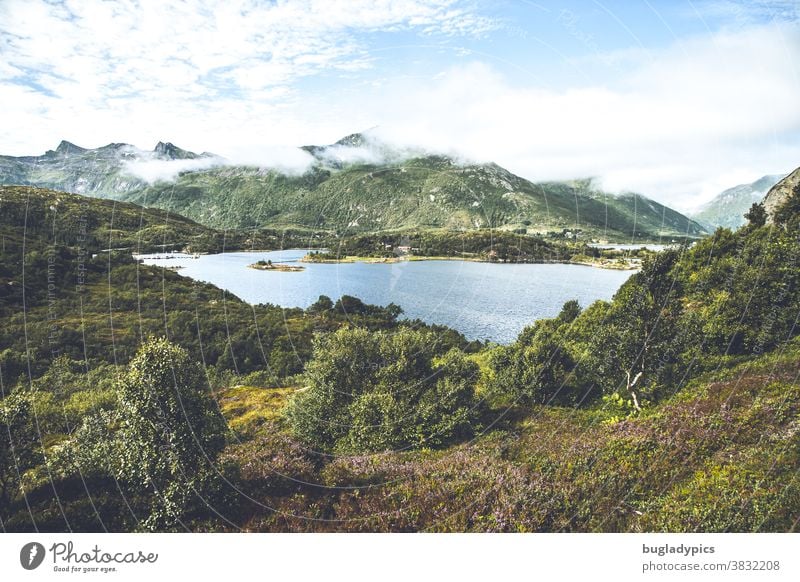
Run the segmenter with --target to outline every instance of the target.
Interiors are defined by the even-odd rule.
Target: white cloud
[[[60,5],[40,0],[13,0],[0,4],[0,36],[4,60],[27,70],[33,80],[65,100],[77,98],[103,100],[134,94],[138,100],[212,96],[219,92],[244,94],[268,87],[280,86],[326,69],[350,70],[366,64],[367,53],[353,33],[414,28],[441,34],[481,34],[493,27],[492,21],[455,7],[456,0],[309,0],[268,2],[194,0],[186,2],[122,2],[67,0]]]
[[[194,159],[163,160],[153,159],[139,159],[126,162],[125,167],[127,172],[149,183],[160,181],[172,181],[182,172],[208,169],[226,164],[226,160],[218,157],[202,157]]]
[[[65,138],[88,148],[121,141],[152,147],[156,140],[171,141],[194,151],[210,150],[234,161],[300,172],[310,164],[310,156],[290,146],[330,143],[348,133],[378,124],[378,134],[393,143],[461,154],[480,161],[494,161],[534,181],[596,176],[611,190],[637,190],[679,207],[695,206],[725,187],[793,169],[800,164],[800,70],[800,31],[796,24],[746,25],[731,31],[675,42],[672,46],[594,55],[581,60],[579,69],[610,74],[592,74],[583,85],[561,90],[547,88],[539,78],[505,77],[489,64],[491,55],[461,66],[434,71],[424,78],[385,70],[332,86],[319,79],[369,70],[380,55],[370,53],[369,34],[395,30],[442,36],[480,36],[497,26],[457,0],[330,0],[264,3],[239,0],[223,3],[200,0],[179,3],[68,1],[62,6],[38,0],[0,2],[0,100],[0,152],[20,155],[41,152]]]
[[[21,155],[38,152],[63,138],[92,147],[122,140],[142,146],[162,138],[192,149],[258,149],[265,144],[294,143],[314,133],[297,127],[303,120],[287,120],[287,109],[296,104],[298,81],[326,72],[350,73],[370,67],[369,47],[361,36],[375,32],[412,30],[422,35],[479,36],[497,27],[493,20],[478,15],[460,0],[279,0],[275,2],[192,0],[177,3],[88,0],[8,0],[0,3],[0,81],[2,153]]]
[[[268,169],[272,169],[287,175],[301,175],[311,168],[315,161],[311,155],[298,147],[277,145],[250,145],[246,147],[234,147],[231,154],[227,159],[230,164],[253,166]]]
[[[718,188],[756,179],[765,174],[787,172],[800,164],[800,86],[796,58],[800,56],[800,29],[793,25],[764,27],[688,40],[638,62],[618,84],[604,86],[589,86],[560,91],[521,87],[518,79],[511,82],[483,63],[475,63],[450,70],[434,83],[413,89],[394,86],[387,93],[403,96],[399,99],[383,98],[373,117],[385,139],[445,150],[455,148],[476,160],[493,160],[530,179],[543,180],[595,176],[610,190],[637,190],[682,208],[690,208],[719,192]],[[605,57],[597,56],[598,67]]]

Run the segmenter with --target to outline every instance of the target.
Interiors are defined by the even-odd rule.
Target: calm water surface
[[[238,252],[200,256],[172,255],[167,260],[151,254],[138,256],[148,264],[170,267],[182,266],[179,274],[218,286],[253,304],[270,303],[285,307],[307,307],[324,294],[335,300],[344,295],[355,296],[367,303],[385,306],[392,302],[402,307],[406,317],[449,326],[460,331],[469,339],[486,339],[503,343],[512,342],[523,328],[537,319],[555,316],[566,301],[576,298],[584,308],[596,299],[609,299],[633,272],[560,264],[496,264],[461,261],[407,261],[391,264],[352,263],[320,264],[298,263],[299,259],[307,253],[304,249],[266,252]],[[259,260],[302,264],[307,270],[300,272],[259,271],[247,266]]]

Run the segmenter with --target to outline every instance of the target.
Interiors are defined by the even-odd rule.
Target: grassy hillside
[[[143,252],[177,248],[204,251],[220,247],[219,233],[177,214],[156,209],[146,209],[130,203],[90,198],[74,194],[44,189],[18,186],[0,186],[0,227],[6,243],[21,246],[26,239],[31,240],[34,245],[45,241],[49,244],[70,247],[82,247],[88,252],[95,253],[102,249],[124,248],[133,252]]]
[[[749,224],[734,232],[723,228],[696,244],[654,254],[613,298],[585,307],[569,301],[556,318],[536,321],[509,346],[470,344],[452,330],[397,320],[398,308],[366,306],[355,298],[321,299],[307,310],[248,305],[220,290],[114,256],[87,263],[84,283],[76,287],[77,248],[66,245],[51,251],[46,229],[36,232],[23,247],[3,246],[2,289],[25,287],[25,294],[8,292],[0,309],[4,331],[0,345],[0,527],[5,531],[529,531],[797,531],[800,520],[800,412],[798,316],[800,312],[800,188],[795,188],[769,225],[763,212],[753,212]]]
[[[314,457],[292,449],[291,439],[279,444],[272,424],[261,425],[261,434],[245,444],[231,445],[224,454],[226,458],[251,461],[240,477],[246,490],[274,512],[246,503],[241,512],[244,528],[257,531],[394,531],[623,532],[627,531],[710,532],[797,531],[800,526],[800,425],[799,346],[795,343],[782,351],[700,377],[676,395],[638,417],[620,420],[606,407],[576,410],[543,406],[512,411],[499,426],[471,442],[443,450],[339,458],[314,471]],[[264,477],[251,460],[264,459],[277,448],[284,476],[319,485],[283,484],[289,491],[263,487]]]
[[[124,251],[128,254],[175,250],[203,253],[256,249],[264,250],[312,246],[321,248],[337,239],[327,239],[325,234],[289,229],[255,229],[219,230],[205,226],[173,212],[143,207],[132,203],[84,196],[49,189],[24,186],[0,186],[0,231],[7,245],[21,247],[26,240],[34,248],[43,245],[71,247],[87,254],[93,254],[111,249]]]

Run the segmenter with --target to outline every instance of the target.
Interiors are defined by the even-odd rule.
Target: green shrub
[[[305,375],[307,387],[295,394],[288,406],[286,416],[295,434],[308,444],[322,451],[378,451],[417,446],[437,446],[471,434],[476,417],[474,391],[479,369],[459,351],[453,349],[444,354],[434,333],[401,327],[396,333],[372,332],[362,329],[343,329],[318,339]]]

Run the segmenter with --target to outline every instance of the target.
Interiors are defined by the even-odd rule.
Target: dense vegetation
[[[800,387],[800,346],[796,324],[800,308],[800,187],[769,223],[758,204],[748,212],[749,224],[737,231],[720,229],[703,241],[650,256],[612,300],[582,307],[569,301],[556,318],[535,322],[510,346],[469,345],[456,332],[398,320],[399,308],[367,306],[355,298],[323,299],[305,311],[248,305],[216,289],[112,254],[86,263],[86,282],[75,290],[76,248],[57,244],[53,262],[47,228],[21,243],[11,231],[3,251],[3,289],[21,286],[21,265],[25,264],[24,292],[5,292],[1,315],[5,330],[0,358],[0,522],[4,530],[156,530],[365,531],[786,531],[800,528]]]
[[[206,227],[177,214],[161,210],[144,208],[130,203],[92,198],[45,189],[19,186],[0,186],[0,223],[4,247],[10,252],[26,244],[35,249],[55,248],[56,252],[76,252],[88,259],[91,255],[112,250],[125,251],[125,254],[179,250],[187,252],[198,253],[256,249],[276,249],[325,244],[319,235],[293,230],[273,230],[269,229],[221,231]]]

